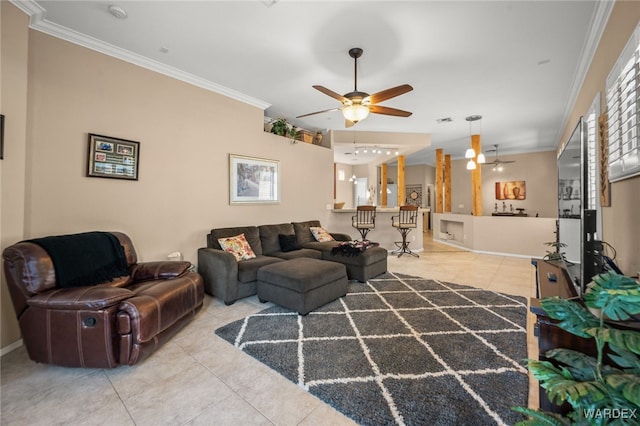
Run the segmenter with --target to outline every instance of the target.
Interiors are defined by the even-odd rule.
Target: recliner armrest
[[[179,277],[189,270],[191,263],[187,261],[156,261],[154,262],[148,262],[138,263],[132,267],[131,274],[134,281],[145,281],[155,279],[171,279]]]
[[[55,310],[101,310],[118,304],[122,301],[127,299],[133,296],[133,292],[125,288],[103,286],[93,286],[57,289],[32,296],[26,301],[29,306]]]

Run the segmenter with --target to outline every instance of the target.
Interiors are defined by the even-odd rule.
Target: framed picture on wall
[[[276,203],[280,203],[280,194],[279,161],[245,156],[240,155],[230,154],[229,159],[229,180],[230,204]]]
[[[139,154],[140,144],[139,142],[94,134],[89,134],[88,145],[87,176],[92,177],[99,177],[132,180],[138,180],[139,164]]]

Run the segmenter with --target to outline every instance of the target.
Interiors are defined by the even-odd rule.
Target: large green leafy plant
[[[545,357],[553,361],[528,360],[528,368],[546,392],[550,401],[559,406],[566,401],[573,409],[566,417],[522,407],[513,407],[516,411],[529,415],[531,419],[523,421],[517,425],[640,425],[640,332],[610,327],[605,320],[623,321],[632,320],[640,313],[640,287],[636,280],[611,272],[595,276],[583,296],[584,305],[575,301],[556,297],[543,299],[540,305],[550,317],[559,321],[559,327],[577,336],[595,340],[597,356],[592,357],[578,351],[567,349],[554,349],[545,353]],[[605,364],[605,357],[610,361]],[[616,367],[610,365],[615,362]]]

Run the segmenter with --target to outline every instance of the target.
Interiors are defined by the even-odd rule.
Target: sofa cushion
[[[322,227],[310,227],[310,230],[316,241],[321,242],[333,241],[335,240],[327,230]]]
[[[280,248],[282,252],[289,252],[302,249],[301,244],[298,244],[295,234],[279,234],[279,238]]]
[[[262,248],[263,254],[268,254],[281,251],[281,245],[279,239],[280,234],[294,235],[295,234],[293,226],[291,223],[263,225],[258,227]]]
[[[333,241],[321,242],[314,241],[303,244],[302,246],[307,249],[311,249],[316,250],[322,252],[329,252],[329,254],[332,250],[339,242],[335,241],[331,240]]]
[[[240,262],[238,262],[238,281],[245,283],[249,283],[257,280],[257,272],[262,266],[285,261],[279,258],[261,255],[255,258]]]
[[[218,242],[224,251],[230,253],[235,257],[237,261],[242,261],[251,259],[256,257],[256,255],[251,248],[244,235],[245,234],[241,234],[236,236],[223,238],[219,238]]]
[[[235,236],[240,234],[244,234],[247,241],[256,255],[262,255],[263,253],[258,227],[254,226],[246,226],[244,227],[216,228],[211,230],[207,237],[207,246],[210,248],[214,248],[219,250],[223,250],[218,241],[219,238],[225,238]]]
[[[301,248],[293,251],[286,252],[282,251],[270,253],[269,256],[272,256],[287,260],[298,258],[305,258],[322,259],[322,252],[318,251],[319,250],[305,248]]]
[[[311,220],[313,221],[299,222],[293,222],[292,224],[294,228],[295,233],[299,243],[304,247],[305,243],[316,242],[314,237],[310,230],[310,227],[320,227],[321,225],[318,220]]]

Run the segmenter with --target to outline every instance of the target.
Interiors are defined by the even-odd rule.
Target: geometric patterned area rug
[[[464,425],[513,424],[525,418],[509,409],[512,405],[528,406],[528,376],[524,360],[527,356],[526,331],[526,299],[451,283],[392,273],[386,273],[366,283],[351,281],[347,295],[303,316],[277,305],[217,329],[216,334],[268,366],[360,424],[371,425]]]

